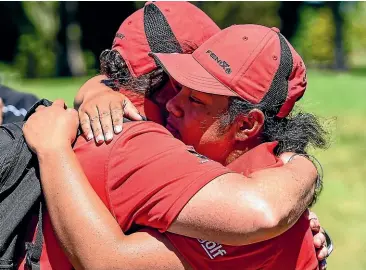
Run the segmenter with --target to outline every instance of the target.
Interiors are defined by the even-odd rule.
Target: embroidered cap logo
[[[220,65],[218,66],[221,66],[227,74],[231,74],[232,71],[230,66],[227,62],[220,59],[219,58],[217,55],[210,50],[207,50],[206,53],[208,53],[213,60],[216,60],[214,61]]]

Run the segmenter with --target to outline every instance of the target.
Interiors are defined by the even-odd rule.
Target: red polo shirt
[[[194,269],[244,269],[249,270],[256,269],[287,270],[302,269],[309,270],[318,269],[318,264],[313,243],[313,238],[308,219],[304,214],[294,226],[281,235],[273,239],[249,245],[237,247],[224,245],[210,241],[186,237],[170,233],[165,234],[178,251]],[[278,167],[284,164],[273,154],[273,150],[277,143],[265,143],[258,146],[231,163],[228,167],[234,171],[248,175],[252,172],[265,168]]]
[[[92,141],[87,142],[83,137],[78,138],[74,150],[89,181],[96,192],[114,216],[125,233],[134,224],[148,226],[165,232],[187,202],[206,184],[217,177],[231,171],[218,163],[207,159],[197,154],[180,141],[176,139],[161,125],[151,122],[130,122],[124,124],[124,131],[115,137],[112,142],[98,146]],[[41,257],[41,269],[73,269],[60,248],[53,232],[48,214],[44,214],[44,245]],[[20,269],[24,269],[23,263]]]

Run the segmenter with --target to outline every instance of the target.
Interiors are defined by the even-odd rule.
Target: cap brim
[[[197,91],[203,92],[211,94],[221,95],[228,96],[237,96],[237,94],[224,85],[208,72],[195,60],[191,54],[180,54],[174,53],[170,54],[158,53],[151,53],[151,55],[163,68],[172,78],[182,85]]]

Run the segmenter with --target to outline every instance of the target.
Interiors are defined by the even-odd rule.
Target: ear
[[[248,114],[238,116],[236,120],[235,121],[235,139],[239,141],[243,141],[251,138],[255,138],[258,137],[263,128],[265,119],[264,113],[260,110],[256,109],[252,109]]]

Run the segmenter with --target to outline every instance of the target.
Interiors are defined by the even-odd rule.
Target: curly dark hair
[[[276,110],[272,110],[274,108],[266,109],[260,104],[253,104],[247,101],[237,97],[230,97],[228,109],[220,117],[220,132],[224,133],[228,127],[232,124],[239,115],[245,115],[254,109],[259,109],[264,113],[265,117],[263,130],[260,135],[261,142],[268,142],[277,141],[278,145],[275,149],[275,154],[279,155],[285,152],[293,152],[299,154],[308,154],[307,152],[310,147],[315,148],[326,149],[329,145],[329,132],[321,123],[318,117],[310,113],[300,111],[296,113],[293,112],[285,118],[280,118],[276,116],[279,108]],[[323,187],[322,179],[319,179],[311,206],[315,203]]]
[[[101,53],[100,58],[100,73],[107,76],[109,79],[102,82],[114,90],[122,88],[144,95],[148,96],[152,94],[155,90],[163,86],[169,79],[167,75],[160,66],[152,71],[146,74],[136,77],[132,76],[129,70],[125,61],[117,51],[113,50],[106,49]]]

